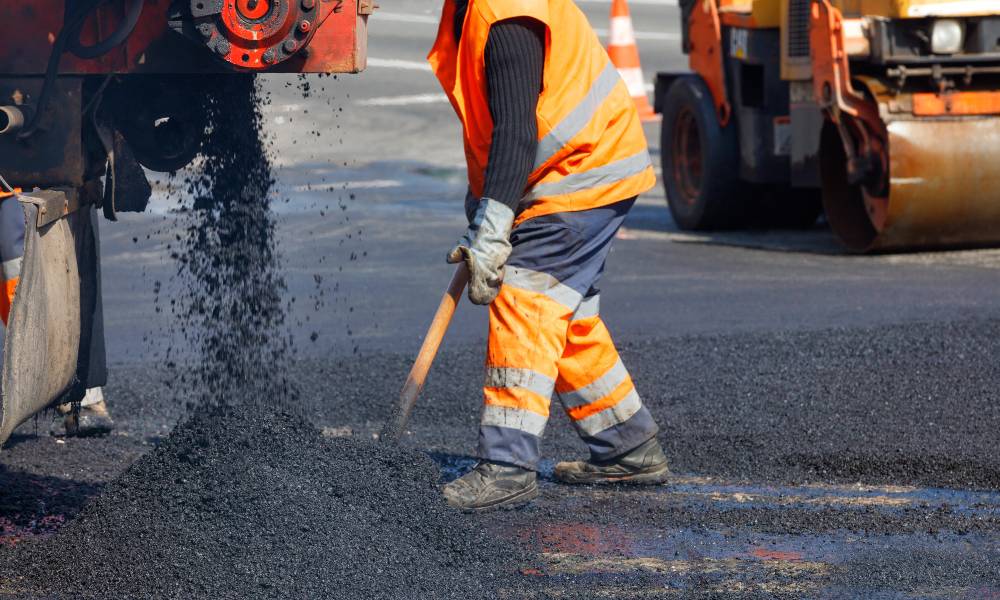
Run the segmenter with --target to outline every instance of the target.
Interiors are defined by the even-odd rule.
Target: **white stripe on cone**
[[[622,78],[626,83],[630,96],[635,97],[646,95],[645,84],[641,68],[637,67],[633,68],[622,68],[618,70]]]
[[[610,18],[608,46],[627,46],[636,44],[632,21],[628,15]]]

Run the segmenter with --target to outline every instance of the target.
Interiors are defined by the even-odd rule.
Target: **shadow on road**
[[[0,544],[15,544],[25,539],[54,533],[67,521],[75,516],[89,500],[103,489],[103,485],[50,476],[34,474],[18,470],[11,470],[0,463]]]
[[[846,254],[823,220],[812,228],[803,230],[753,228],[742,230],[716,231],[681,231],[674,222],[666,205],[651,202],[638,204],[630,213],[623,229],[619,234],[619,239],[662,239],[678,243],[708,244],[746,248],[770,251],[793,252],[827,255],[842,255]]]

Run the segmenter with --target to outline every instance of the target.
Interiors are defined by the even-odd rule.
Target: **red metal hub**
[[[191,0],[191,11],[196,27],[209,47],[221,58],[239,68],[255,70],[268,68],[289,58],[306,46],[315,31],[313,26],[318,16],[317,3],[313,0]]]
[[[266,15],[270,7],[270,3],[266,0],[238,0],[236,3],[238,12],[247,19],[252,20],[256,20],[261,18]]]

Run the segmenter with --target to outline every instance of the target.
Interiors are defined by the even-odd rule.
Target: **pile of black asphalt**
[[[518,565],[529,565],[529,558],[510,544],[492,537],[473,519],[448,508],[440,497],[438,468],[424,453],[368,440],[326,437],[294,415],[256,410],[241,412],[216,408],[199,409],[154,450],[145,455],[114,481],[56,536],[0,553],[0,572],[19,575],[0,590],[14,595],[107,598],[167,597],[172,598],[493,598],[522,586]]]

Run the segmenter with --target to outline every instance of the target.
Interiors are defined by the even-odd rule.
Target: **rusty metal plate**
[[[51,100],[39,121],[45,125],[27,140],[19,140],[13,135],[0,135],[0,171],[11,184],[28,189],[42,187],[82,186],[85,169],[82,136],[82,77],[62,77],[53,86]],[[36,104],[43,83],[40,78],[0,78],[0,104]]]

